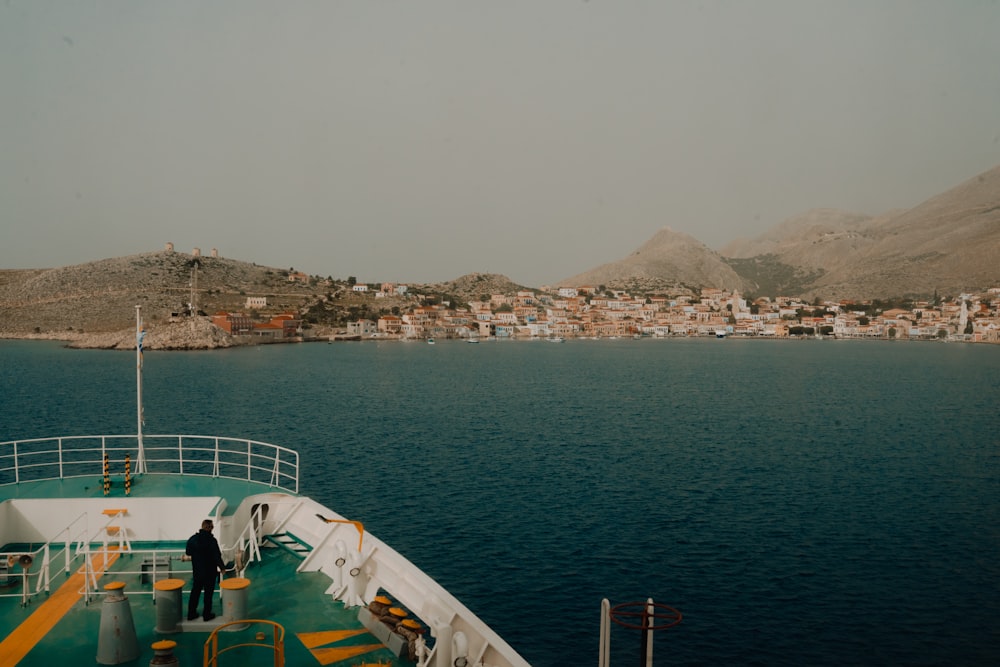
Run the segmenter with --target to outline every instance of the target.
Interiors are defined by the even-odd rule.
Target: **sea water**
[[[1000,347],[959,344],[715,339],[459,343],[377,342],[267,346],[210,352],[147,352],[143,364],[146,433],[200,433],[252,438],[293,447],[302,454],[302,492],[366,526],[453,592],[535,666],[597,665],[601,599],[617,604],[652,599],[680,610],[683,622],[655,635],[654,665],[996,664],[1000,646]],[[0,341],[0,440],[72,434],[135,433],[135,353],[69,350],[53,343]],[[640,637],[635,630],[613,627],[613,665],[637,665]]]

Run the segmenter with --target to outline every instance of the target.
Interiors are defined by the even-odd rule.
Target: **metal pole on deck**
[[[136,305],[136,376],[137,398],[137,457],[135,471],[137,475],[145,472],[145,465],[143,439],[143,412],[142,389],[143,341],[145,333],[143,329],[141,311],[141,305]]]
[[[599,648],[599,660],[598,667],[610,667],[610,604],[609,600],[605,598],[601,603],[600,631]]]
[[[677,610],[664,604],[656,603],[650,597],[644,602],[629,602],[616,605],[607,610],[607,615],[611,621],[624,627],[641,631],[640,638],[639,663],[640,667],[653,667],[653,632],[674,627],[682,621],[682,614]],[[602,661],[610,656],[610,634],[605,643],[602,631],[601,654]],[[604,617],[602,606],[602,626]],[[601,662],[602,667],[605,663]]]
[[[643,646],[641,652],[642,658],[640,662],[640,667],[652,667],[653,651],[653,635],[650,629],[654,624],[654,616],[655,612],[652,598],[648,598],[644,610],[642,617],[642,632]]]

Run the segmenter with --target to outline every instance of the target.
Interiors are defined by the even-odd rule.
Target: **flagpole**
[[[143,354],[142,347],[144,334],[141,313],[141,305],[136,305],[136,380],[137,402],[137,439],[138,447],[135,473],[140,474],[145,472],[145,464],[143,440],[143,422],[142,377]]]

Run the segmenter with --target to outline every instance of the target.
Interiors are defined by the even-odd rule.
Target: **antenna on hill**
[[[136,364],[137,406],[137,451],[135,472],[137,475],[145,472],[145,464],[143,438],[144,411],[142,397],[143,340],[146,333],[143,326],[140,305],[136,305],[136,351],[137,355]]]
[[[189,301],[189,307],[191,319],[191,329],[194,330],[195,324],[194,319],[197,314],[197,292],[198,270],[200,262],[196,257],[192,262],[192,267],[191,290]]]

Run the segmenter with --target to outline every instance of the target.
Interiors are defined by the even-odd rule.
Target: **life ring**
[[[17,561],[17,557],[13,555],[9,555],[7,561],[9,567],[13,567]]]

